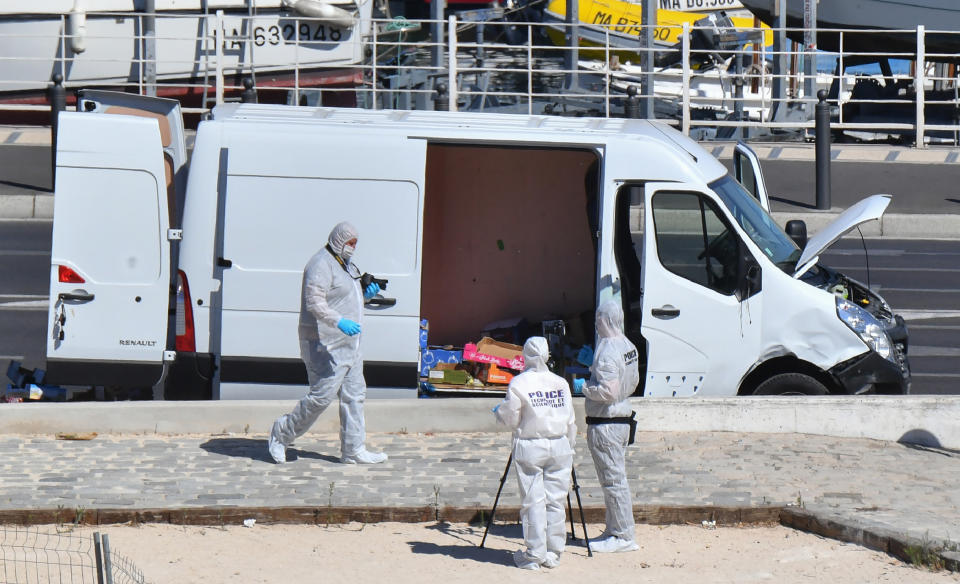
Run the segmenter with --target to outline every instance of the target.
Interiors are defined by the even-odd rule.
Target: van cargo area
[[[421,302],[421,314],[429,323],[428,342],[433,346],[461,347],[476,340],[495,323],[511,320],[517,323],[515,333],[502,335],[499,339],[522,345],[525,335],[543,334],[542,321],[592,322],[597,272],[595,245],[592,240],[588,209],[596,205],[596,172],[589,172],[598,155],[591,150],[480,146],[430,143],[427,150]],[[568,341],[573,347],[592,343],[593,331],[572,325]]]

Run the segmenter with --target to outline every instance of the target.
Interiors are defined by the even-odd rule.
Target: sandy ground
[[[753,582],[800,583],[929,583],[960,582],[960,574],[919,569],[878,552],[778,526],[705,529],[700,526],[637,526],[638,552],[588,556],[582,544],[569,546],[557,569],[528,572],[513,567],[511,552],[520,546],[523,538],[518,524],[494,525],[483,549],[478,548],[484,528],[462,524],[418,524],[384,523],[332,526],[270,525],[211,527],[181,527],[169,525],[103,526],[97,530],[109,535],[111,550],[130,559],[152,583],[261,583],[290,582],[419,584],[424,583],[525,582],[542,577],[558,583],[587,584],[599,575],[607,582],[749,583]],[[598,534],[603,526],[589,525],[590,533]]]

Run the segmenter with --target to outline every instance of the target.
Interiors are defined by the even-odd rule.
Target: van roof
[[[659,147],[671,146],[678,155],[687,156],[703,176],[715,178],[726,173],[726,169],[698,143],[663,122],[640,119],[559,116],[465,112],[388,110],[229,103],[216,106],[213,111],[214,121],[231,125],[236,124],[266,123],[272,126],[286,123],[298,126],[341,124],[362,127],[390,128],[401,131],[409,129],[412,135],[440,138],[459,138],[465,134],[504,137],[511,133],[523,140],[540,140],[554,143],[568,141],[573,145],[577,143],[601,142],[608,138],[651,141]]]
[[[391,125],[395,124],[416,126],[497,129],[519,129],[582,132],[596,132],[606,134],[649,134],[651,129],[649,121],[619,118],[573,117],[538,115],[410,110],[377,110],[353,108],[307,107],[263,104],[222,104],[213,109],[214,119],[225,121],[239,120],[302,123],[306,122]]]

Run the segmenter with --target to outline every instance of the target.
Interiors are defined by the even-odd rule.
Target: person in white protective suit
[[[371,464],[385,462],[387,454],[368,451],[365,446],[365,426],[363,410],[366,388],[363,372],[363,361],[360,351],[361,321],[364,302],[379,294],[380,288],[374,281],[361,291],[359,270],[350,262],[357,245],[358,235],[356,228],[347,222],[340,222],[330,232],[327,245],[316,253],[306,264],[303,275],[299,327],[301,357],[305,363],[310,389],[291,412],[278,418],[273,425],[268,444],[269,453],[277,464],[286,462],[286,448],[298,437],[307,431],[335,397],[339,397],[341,462]]]
[[[590,546],[593,552],[625,552],[640,549],[635,541],[633,507],[625,469],[626,448],[632,441],[635,428],[634,414],[627,400],[637,387],[640,379],[637,348],[623,333],[623,310],[617,302],[607,301],[600,306],[596,314],[596,328],[599,339],[591,369],[590,380],[576,379],[573,386],[585,395],[585,408],[587,428],[587,441],[601,486],[606,507],[604,532],[600,537],[591,541]]]
[[[530,337],[523,347],[524,372],[511,379],[505,398],[494,410],[497,420],[513,429],[514,447],[513,453],[521,498],[521,516],[526,550],[517,550],[512,558],[519,568],[537,570],[541,567],[554,568],[565,546],[565,511],[563,503],[569,490],[572,472],[573,452],[577,430],[570,389],[563,378],[549,371],[547,364],[549,356],[547,341],[542,337]]]

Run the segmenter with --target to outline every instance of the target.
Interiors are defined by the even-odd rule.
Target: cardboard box
[[[463,359],[463,351],[436,347],[421,348],[420,363],[420,377],[427,377],[430,370],[440,364],[453,364],[460,363]]]
[[[469,343],[464,346],[462,360],[483,363],[492,363],[501,367],[522,371],[524,364],[521,346],[515,345],[494,340],[488,337],[484,337],[476,344]]]
[[[509,384],[515,374],[512,372],[501,368],[491,362],[490,364],[483,364],[481,369],[480,380],[486,384],[503,385]]]
[[[428,372],[428,380],[432,383],[438,383],[458,385],[464,385],[470,383],[471,377],[467,371],[460,368],[458,363],[439,363]]]

